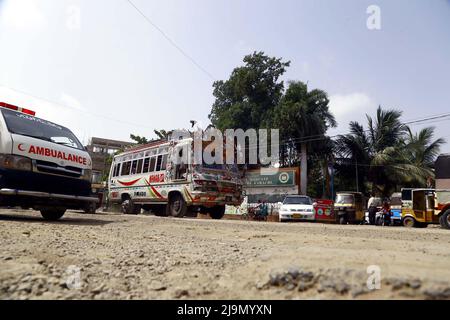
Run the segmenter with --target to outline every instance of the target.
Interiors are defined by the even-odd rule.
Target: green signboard
[[[248,187],[264,187],[287,186],[295,186],[295,171],[280,170],[277,173],[269,175],[264,175],[259,172],[247,172],[246,176],[245,185]]]

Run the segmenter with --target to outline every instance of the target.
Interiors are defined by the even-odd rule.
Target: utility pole
[[[356,158],[355,169],[356,167],[356,191],[359,192],[359,186],[358,171],[358,162]]]

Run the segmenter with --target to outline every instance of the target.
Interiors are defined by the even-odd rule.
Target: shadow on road
[[[70,214],[64,216],[61,220],[55,221],[48,221],[39,216],[24,215],[23,213],[19,214],[0,214],[0,221],[12,221],[30,223],[39,223],[61,225],[66,225],[89,226],[102,226],[108,224],[115,222],[113,221],[108,221],[91,218],[87,216],[82,218],[71,217]]]

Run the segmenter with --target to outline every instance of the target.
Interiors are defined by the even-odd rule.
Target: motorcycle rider
[[[382,221],[381,221],[383,225],[391,225],[391,218],[392,214],[389,201],[386,198],[383,203],[382,212],[382,218],[381,216]]]
[[[376,221],[376,214],[378,209],[377,208],[375,198],[373,193],[372,195],[368,202],[368,206],[369,222],[370,225],[375,225]]]

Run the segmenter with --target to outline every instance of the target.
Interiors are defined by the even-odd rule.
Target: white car
[[[287,196],[284,200],[282,205],[279,211],[279,222],[290,221],[315,221],[315,215],[313,203],[310,197],[306,196],[294,195],[292,196]]]

